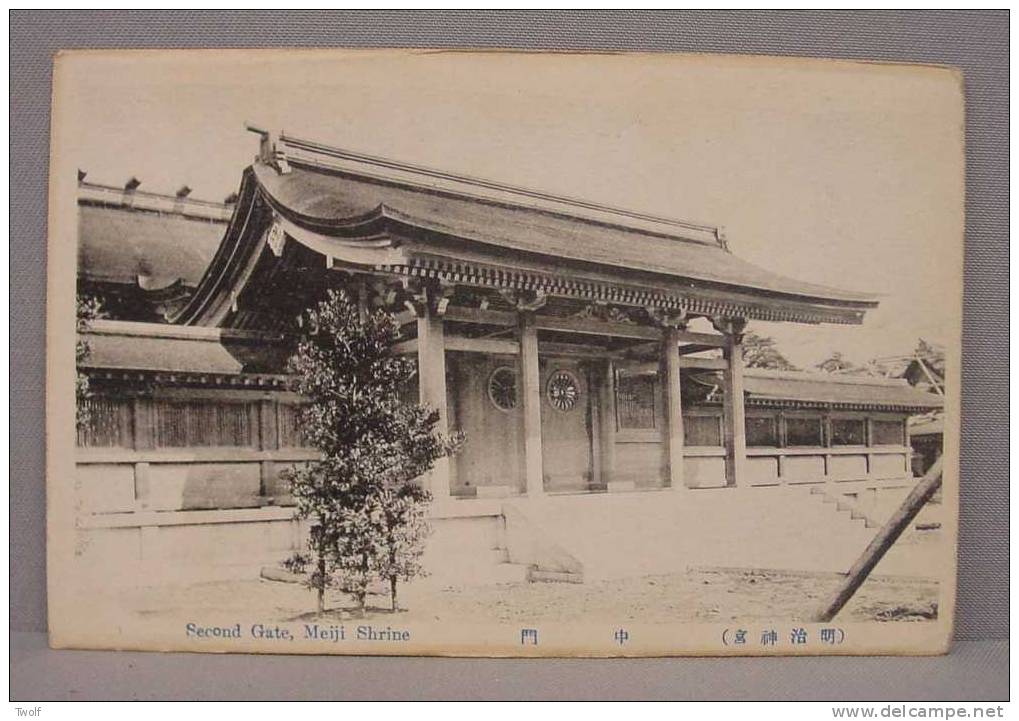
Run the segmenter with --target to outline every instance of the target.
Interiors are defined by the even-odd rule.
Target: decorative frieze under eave
[[[840,411],[863,411],[884,412],[919,413],[928,412],[929,408],[920,406],[897,404],[815,401],[792,399],[756,398],[748,395],[745,400],[746,406],[757,408],[800,410]],[[712,397],[696,401],[692,405],[701,406],[719,407],[723,404],[722,394],[717,394]]]
[[[927,412],[930,408],[911,405],[875,403],[828,402],[785,399],[755,398],[751,396],[746,400],[747,406],[756,407],[795,409],[829,410],[864,411],[879,411],[912,413]]]
[[[263,391],[278,391],[287,390],[291,381],[290,376],[279,374],[263,374],[243,373],[239,374],[196,372],[172,372],[152,370],[86,368],[82,370],[91,381],[106,382],[128,385],[155,385],[163,387],[190,387],[240,389]]]
[[[549,296],[641,307],[655,307],[709,317],[738,317],[756,320],[810,323],[856,324],[862,323],[864,311],[853,308],[824,308],[778,299],[766,303],[705,297],[694,290],[682,294],[621,284],[582,279],[558,274],[528,271],[469,262],[427,258],[412,258],[405,264],[377,264],[375,271],[479,287],[538,291]]]

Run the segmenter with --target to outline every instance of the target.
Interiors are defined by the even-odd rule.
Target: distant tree
[[[780,370],[797,370],[796,366],[789,361],[778,349],[776,341],[772,338],[767,336],[762,336],[752,332],[747,332],[743,339],[743,359],[747,367]]]
[[[815,368],[827,373],[834,373],[843,372],[856,369],[857,366],[843,357],[843,355],[840,351],[836,351],[823,361],[815,365]]]
[[[415,482],[438,459],[456,452],[463,440],[461,433],[445,436],[435,431],[440,415],[434,410],[402,399],[416,369],[413,359],[389,353],[399,331],[394,318],[383,310],[363,312],[341,291],[331,290],[325,300],[307,314],[306,331],[289,360],[288,368],[295,378],[295,388],[307,401],[301,411],[302,432],[311,444],[322,452],[322,459],[285,473],[297,505],[297,517],[311,520],[309,546],[315,567],[307,583],[317,591],[319,612],[323,612],[325,588],[336,585],[351,591],[364,614],[369,585],[375,580],[389,582],[393,609],[397,610],[397,582],[421,575],[420,559],[427,534],[424,512],[432,496]]]
[[[76,425],[79,430],[87,428],[91,422],[91,413],[87,401],[91,396],[89,377],[82,369],[84,363],[91,354],[91,347],[84,335],[92,327],[92,323],[101,316],[101,306],[99,300],[93,297],[78,295],[76,301],[76,346],[75,350],[76,362]]]
[[[945,355],[944,348],[940,345],[928,342],[920,338],[917,346],[914,351],[914,356],[924,362],[926,366],[943,378],[945,374]]]

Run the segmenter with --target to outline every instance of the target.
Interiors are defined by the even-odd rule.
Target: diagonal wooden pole
[[[833,619],[851,598],[891,547],[941,485],[942,479],[942,459],[940,456],[878,533],[852,567],[829,601],[814,615],[813,620],[817,622],[827,622]]]

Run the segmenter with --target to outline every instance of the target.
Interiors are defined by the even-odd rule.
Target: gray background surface
[[[834,698],[1003,699],[1008,695],[1008,205],[1008,11],[362,11],[257,12],[253,11],[12,11],[10,16],[11,116],[11,437],[10,510],[12,670],[11,694],[14,699],[157,698]],[[967,200],[959,598],[955,649],[949,657],[930,659],[850,659],[581,661],[491,661],[213,656],[50,651],[45,646],[44,316],[49,112],[51,57],[58,49],[157,47],[449,47],[712,52],[828,57],[948,64],[964,70],[967,106]]]

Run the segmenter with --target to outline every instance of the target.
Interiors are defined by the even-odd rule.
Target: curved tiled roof
[[[231,206],[140,192],[130,193],[102,186],[83,184],[79,187],[78,218],[78,276],[90,281],[137,285],[149,290],[163,288],[178,280],[193,288],[200,281],[222,239],[231,211]]]
[[[912,387],[905,380],[792,371],[774,371],[749,367],[744,374],[744,389],[749,402],[765,405],[774,404],[789,405],[873,408],[885,408],[899,410],[929,410],[943,407],[943,397]],[[694,376],[705,385],[717,385],[717,380],[711,375]]]
[[[910,425],[908,430],[911,437],[916,436],[941,435],[944,433],[944,418],[940,415],[933,418],[926,418],[919,422]]]
[[[361,155],[297,139],[263,134],[262,153],[243,175],[236,215],[191,304],[174,317],[175,323],[230,325],[233,301],[245,293],[274,261],[268,255],[286,258],[286,248],[298,245],[324,259],[326,267],[355,267],[481,287],[532,290],[550,296],[685,311],[693,315],[732,316],[779,321],[857,323],[878,301],[872,296],[791,279],[756,266],[729,253],[723,235],[713,227],[647,215]]]
[[[876,302],[872,296],[794,280],[769,271],[736,257],[718,242],[695,239],[681,227],[658,224],[653,231],[648,223],[631,221],[626,215],[602,215],[599,220],[590,219],[589,214],[569,215],[566,207],[556,210],[523,205],[526,195],[515,202],[463,195],[397,180],[381,180],[292,163],[292,172],[282,175],[263,165],[254,168],[260,184],[281,210],[289,215],[299,224],[328,231],[378,214],[391,216],[408,224],[458,238],[469,239],[495,249],[664,276],[820,301],[868,305]]]
[[[110,371],[155,372],[232,376],[247,373],[280,374],[288,351],[280,336],[214,328],[198,328],[126,321],[96,320],[81,337],[89,343],[89,354],[82,367],[88,369],[101,369]]]

